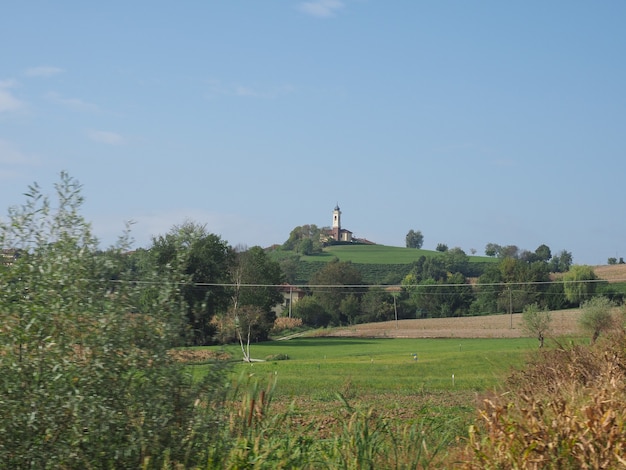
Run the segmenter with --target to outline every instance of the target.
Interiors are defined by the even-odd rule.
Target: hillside
[[[300,255],[292,251],[285,251],[278,249],[270,251],[270,256],[277,261],[284,260],[294,256],[298,256],[297,283],[307,283],[313,274],[320,269],[327,263],[337,259],[343,262],[350,262],[361,272],[364,283],[375,284],[383,284],[398,283],[411,270],[411,265],[422,257],[443,257],[443,253],[436,251],[379,245],[344,244],[325,247],[322,253],[308,256]],[[474,277],[483,272],[486,264],[497,262],[497,259],[483,256],[469,256],[469,269],[465,274],[469,277]]]
[[[442,257],[443,253],[436,251],[381,245],[333,245],[324,248],[323,254],[301,257],[302,261],[311,262],[328,262],[335,258],[341,261],[348,261],[358,264],[410,264],[416,261],[422,256],[429,257]],[[494,258],[481,256],[469,256],[470,262],[493,262],[498,261]]]

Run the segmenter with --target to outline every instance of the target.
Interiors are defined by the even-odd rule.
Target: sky
[[[187,220],[201,225],[233,246],[268,246],[286,241],[292,229],[301,225],[331,226],[334,206],[341,206],[343,229],[383,245],[404,246],[408,230],[421,230],[426,250],[442,244],[483,255],[487,242],[533,250],[546,243],[554,254],[567,249],[576,264],[606,264],[608,257],[626,257],[625,177],[626,167],[626,1],[551,1],[291,0],[119,1],[6,2],[0,19],[0,218],[5,218],[9,207],[24,204],[27,187],[35,181],[51,196],[63,170],[81,182],[86,200],[82,211],[104,248],[112,245],[130,220],[135,247],[149,247],[153,236],[163,235]]]

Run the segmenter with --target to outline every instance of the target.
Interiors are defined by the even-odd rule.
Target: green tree
[[[448,250],[448,248],[447,244],[443,243],[438,243],[436,247],[436,251],[441,252],[447,252]]]
[[[580,305],[583,312],[579,320],[582,327],[586,330],[590,332],[592,336],[591,341],[593,343],[597,340],[601,333],[608,331],[615,325],[611,312],[614,305],[611,300],[603,296],[596,296],[585,301]]]
[[[129,249],[129,239],[123,234],[113,252],[116,256],[101,256],[89,225],[80,214],[83,201],[80,183],[62,172],[53,205],[36,184],[30,186],[24,206],[10,209],[7,221],[0,224],[0,246],[24,253],[5,269],[0,269],[0,310],[3,316],[0,340],[0,460],[2,468],[137,468],[194,467],[205,464],[218,440],[220,417],[216,411],[225,389],[225,376],[211,365],[207,378],[193,379],[187,370],[173,361],[167,349],[178,339],[175,324],[181,313],[176,304],[169,301],[175,284],[160,281],[160,296],[141,302],[141,284],[135,282],[121,255]],[[112,272],[117,273],[114,283],[109,278]],[[199,399],[204,406],[196,406]]]
[[[500,245],[493,243],[488,243],[485,248],[485,255],[488,256],[492,257],[499,256],[499,252],[500,252],[502,247]]]
[[[167,235],[155,237],[150,250],[160,274],[177,283],[179,287],[171,301],[184,303],[186,313],[186,329],[183,335],[189,345],[206,345],[211,343],[215,334],[215,326],[211,321],[216,314],[224,312],[229,308],[231,293],[226,285],[230,282],[228,274],[235,257],[233,249],[217,235],[208,233],[205,226],[188,221],[179,226],[174,226]]]
[[[394,301],[393,294],[388,292],[382,288],[378,287],[370,287],[365,295],[361,298],[361,305],[362,315],[358,320],[359,323],[386,321],[394,319]]]
[[[284,250],[294,250],[307,255],[322,252],[322,242],[321,240],[322,230],[313,224],[309,224],[295,227],[290,233],[288,240],[284,242],[282,246]],[[299,250],[304,250],[308,252],[306,253]]]
[[[240,250],[237,254],[231,268],[231,280],[235,287],[232,292],[232,305],[227,315],[232,316],[236,334],[242,348],[244,360],[250,361],[250,340],[261,341],[268,339],[270,331],[274,324],[276,316],[273,309],[282,299],[282,295],[278,289],[283,280],[279,263],[270,259],[265,251],[259,245],[246,250]]]
[[[548,262],[552,257],[551,251],[549,247],[547,245],[543,244],[542,244],[535,250],[536,260],[539,261]]]
[[[420,249],[423,245],[424,238],[422,233],[418,229],[418,231],[411,229],[407,234],[405,239],[407,248],[413,248]]]
[[[526,306],[522,313],[522,324],[524,331],[530,335],[538,338],[540,348],[543,348],[544,344],[545,336],[550,330],[552,319],[550,310],[542,309],[537,303]]]
[[[566,298],[568,301],[574,304],[579,304],[592,297],[595,291],[597,277],[592,267],[585,265],[576,265],[571,267],[571,269],[563,275],[564,290]]]
[[[573,258],[572,253],[563,250],[551,258],[550,263],[550,268],[552,272],[567,272],[572,265]]]
[[[343,318],[345,318],[349,324],[353,324],[357,323],[357,319],[361,313],[360,308],[360,303],[359,299],[353,293],[344,297],[341,301],[339,306],[339,310]]]
[[[327,327],[331,320],[331,317],[321,304],[312,296],[307,296],[294,303],[292,314],[295,318],[300,318],[304,324],[314,327]]]
[[[290,256],[279,261],[280,267],[286,282],[292,284],[296,284],[298,277],[298,271],[300,263],[300,258],[299,254],[294,256]]]
[[[362,285],[362,276],[359,270],[354,267],[351,262],[342,262],[335,260],[325,264],[325,266],[313,275],[309,284],[314,287],[313,295],[317,301],[326,311],[330,315],[333,324],[340,325],[345,323],[347,319],[341,312],[340,306],[342,301],[347,295],[354,294],[359,290],[357,286]]]
[[[458,247],[454,247],[444,253],[443,259],[446,270],[451,273],[461,273],[465,274],[467,272],[469,264],[469,258],[466,254],[462,249]]]

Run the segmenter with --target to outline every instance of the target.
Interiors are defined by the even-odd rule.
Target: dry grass
[[[626,282],[626,264],[618,264],[616,265],[608,265],[594,266],[593,268],[595,273],[598,278],[606,280],[610,282]]]
[[[511,377],[508,382],[508,391],[485,401],[480,414],[481,422],[471,428],[465,469],[504,468],[535,469],[594,468],[626,468],[626,416],[625,397],[626,359],[625,352],[626,338],[623,331],[617,331],[592,347],[562,347],[544,351],[522,371]]]
[[[392,321],[376,323],[363,324],[334,329],[329,332],[323,332],[323,336],[386,338],[514,338],[527,336],[521,326],[521,313],[510,315],[495,315],[472,317],[434,318]],[[578,336],[583,334],[578,324],[578,320],[582,312],[578,308],[552,312],[552,336]]]

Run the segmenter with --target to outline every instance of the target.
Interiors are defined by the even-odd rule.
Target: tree
[[[616,265],[617,263],[617,258],[613,257],[609,257],[607,261],[607,264],[610,265]]]
[[[546,245],[542,243],[535,251],[536,259],[537,261],[548,262],[551,258],[552,256],[550,248]]]
[[[438,243],[436,247],[436,251],[440,252],[444,252],[448,251],[448,246],[444,243]]]
[[[485,248],[485,255],[488,256],[492,257],[499,256],[499,253],[502,247],[500,245],[493,243],[488,243]]]
[[[292,315],[296,318],[300,318],[303,322],[305,324],[312,327],[327,327],[331,320],[331,316],[326,311],[323,306],[319,304],[313,296],[307,296],[294,303]]]
[[[567,250],[563,250],[553,257],[550,261],[550,268],[552,272],[567,272],[570,268],[572,264],[573,258],[571,253],[566,251]]]
[[[424,238],[422,232],[418,230],[417,231],[410,229],[406,236],[406,248],[413,248],[420,249],[423,245]]]
[[[298,270],[300,263],[300,258],[299,254],[294,256],[290,256],[279,261],[280,267],[283,274],[287,283],[294,284],[297,282],[298,274]]]
[[[529,335],[537,337],[539,342],[539,347],[543,349],[545,336],[549,332],[552,319],[550,311],[545,309],[541,309],[538,304],[534,303],[526,306],[522,313],[522,324],[523,328]]]
[[[235,287],[232,294],[232,306],[227,315],[232,317],[235,330],[245,361],[250,361],[250,340],[262,341],[267,339],[276,317],[273,307],[282,300],[282,296],[278,289],[283,280],[278,262],[272,261],[261,247],[256,246],[246,250],[238,251],[231,269],[231,278]]]
[[[290,233],[288,240],[284,242],[282,246],[284,250],[294,250],[300,253],[308,255],[321,252],[322,248],[321,236],[322,232],[320,228],[313,224],[309,224],[295,227]],[[305,249],[306,253],[302,251],[300,251]]]
[[[469,258],[466,254],[460,247],[455,247],[451,249],[444,252],[444,263],[447,271],[451,273],[466,273],[468,269],[469,262]]]
[[[219,235],[208,233],[205,226],[187,220],[181,225],[175,226],[164,236],[155,237],[150,251],[161,275],[178,284],[179,288],[174,294],[172,301],[182,302],[185,307],[186,327],[183,336],[188,345],[206,345],[211,343],[215,334],[215,326],[211,321],[215,315],[228,310],[231,294],[226,286],[230,281],[228,275],[230,267],[234,261],[235,252]]]
[[[359,319],[359,323],[385,321],[394,319],[394,293],[390,293],[379,287],[370,287],[361,300],[361,307],[362,315]]]
[[[595,291],[597,277],[592,267],[585,265],[576,265],[563,275],[564,289],[566,299],[573,304],[579,304],[592,297]]]
[[[498,255],[501,258],[518,258],[519,256],[519,248],[515,245],[508,245],[500,248]]]
[[[583,312],[579,320],[581,326],[592,334],[591,342],[595,343],[601,333],[610,330],[614,325],[614,321],[611,312],[614,305],[608,298],[602,296],[598,296],[585,301],[580,305]]]
[[[80,184],[63,172],[56,188],[56,199],[53,204],[36,184],[30,187],[25,205],[10,209],[6,223],[0,223],[0,247],[19,250],[24,254],[0,272],[0,311],[3,315],[0,333],[0,443],[0,460],[2,468],[192,468],[206,464],[221,421],[217,406],[225,389],[225,375],[213,366],[209,366],[207,378],[192,378],[188,370],[174,362],[168,350],[177,340],[176,320],[182,313],[170,296],[176,285],[154,276],[150,282],[159,282],[158,296],[141,300],[143,285],[136,282],[122,256],[129,248],[128,234],[124,233],[108,257],[100,254],[89,225],[80,214],[83,201]],[[116,272],[115,283],[107,278]]]
[[[362,282],[362,276],[359,270],[354,267],[351,262],[342,262],[336,260],[329,262],[312,276],[309,285],[316,286],[313,295],[316,300],[326,311],[330,315],[333,324],[338,325],[346,323],[347,319],[342,313],[340,308],[341,302],[345,296],[355,293],[358,289],[353,286],[359,286]]]

